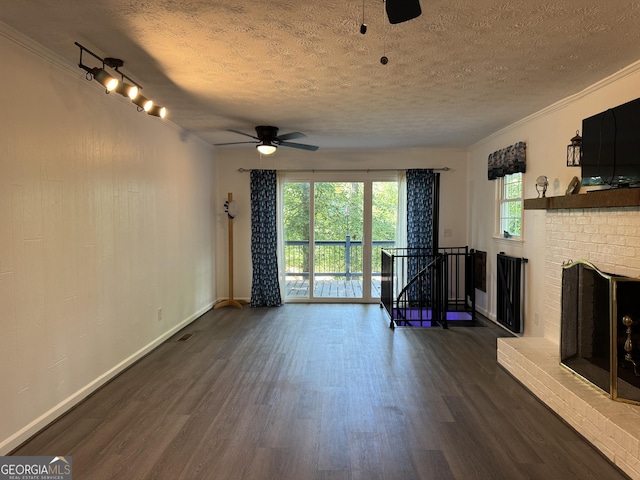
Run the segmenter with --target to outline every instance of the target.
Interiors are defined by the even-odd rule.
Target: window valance
[[[488,160],[488,179],[491,180],[515,173],[524,173],[526,170],[526,142],[518,142],[518,143],[494,152],[489,155]]]

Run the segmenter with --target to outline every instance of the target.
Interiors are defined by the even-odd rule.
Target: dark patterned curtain
[[[277,247],[277,224],[276,220],[277,206],[277,178],[275,170],[252,170],[250,174],[251,190],[251,246],[253,273],[250,307],[278,306],[282,304],[278,274]]]
[[[433,226],[434,186],[435,174],[432,169],[410,169],[406,171],[407,185],[407,244],[408,248],[420,248],[433,249]]]
[[[407,251],[410,256],[408,263],[409,278],[413,278],[432,260],[434,251],[434,206],[436,201],[435,194],[435,172],[431,169],[410,169],[406,171],[407,189]],[[428,302],[429,282],[423,282],[421,291],[416,284],[409,292],[409,298],[413,301]]]
[[[488,156],[488,179],[491,180],[515,173],[524,173],[526,170],[526,142],[518,142],[518,143],[494,152]]]

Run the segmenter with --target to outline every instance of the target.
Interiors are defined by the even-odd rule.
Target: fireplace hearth
[[[614,400],[640,404],[640,279],[612,275],[602,272],[588,261],[578,261],[563,265],[562,278],[562,299],[560,353],[561,364],[601,390]]]

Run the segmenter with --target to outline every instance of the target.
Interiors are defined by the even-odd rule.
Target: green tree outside
[[[315,182],[314,187],[314,206],[315,242],[332,241],[341,242],[341,247],[315,246],[316,271],[344,272],[346,268],[344,241],[348,235],[353,242],[361,242],[363,227],[364,184],[360,182]],[[309,272],[309,253],[308,249],[310,209],[310,184],[306,182],[286,182],[284,189],[284,242],[308,242],[304,245],[295,245],[287,246],[287,272]],[[397,216],[397,182],[373,182],[373,191],[372,232],[374,240],[394,241]],[[362,273],[362,246],[354,245],[351,254],[351,272]],[[379,251],[374,253],[373,261],[379,260]]]

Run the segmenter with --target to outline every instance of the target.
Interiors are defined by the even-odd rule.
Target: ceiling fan
[[[291,147],[311,151],[319,150],[319,146],[289,142],[288,140],[306,137],[303,133],[297,132],[292,132],[278,136],[278,128],[273,126],[255,126],[256,136],[252,135],[236,130],[229,129],[229,131],[255,139],[257,141],[231,142],[214,144],[218,146],[222,145],[245,144],[255,144],[259,152],[265,155],[269,155],[275,152],[278,146]]]

